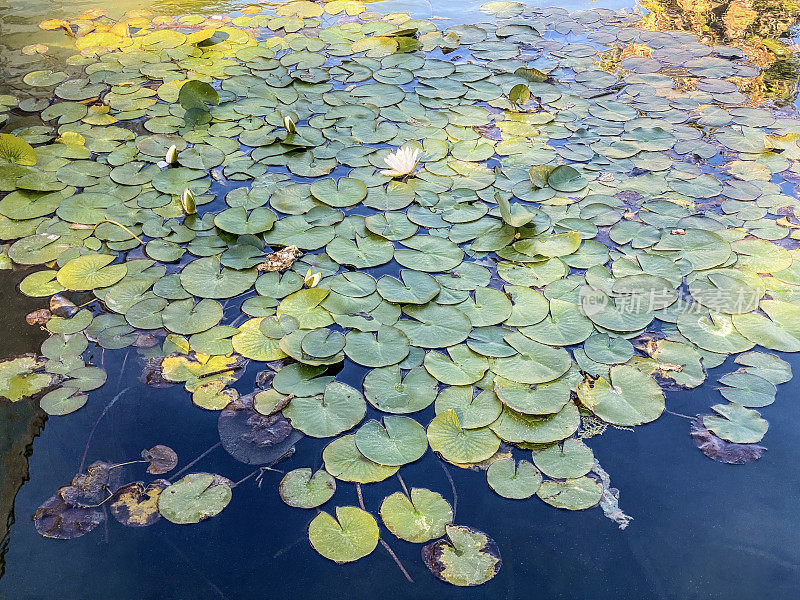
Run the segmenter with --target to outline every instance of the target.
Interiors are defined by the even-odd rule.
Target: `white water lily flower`
[[[381,174],[391,177],[395,177],[408,175],[412,173],[416,167],[418,162],[419,152],[418,148],[412,149],[405,146],[386,156],[384,160],[390,169],[381,171]]]
[[[294,121],[290,116],[284,117],[284,123],[286,131],[291,134],[296,133],[296,125]]]
[[[165,157],[165,161],[167,165],[171,165],[176,163],[178,154],[177,147],[173,144],[167,151]]]
[[[196,203],[194,195],[190,189],[186,188],[183,193],[181,197],[181,205],[184,213],[188,215],[196,213]]]
[[[313,273],[310,267],[304,277],[304,285],[309,288],[313,288],[317,286],[321,279],[321,272]]]

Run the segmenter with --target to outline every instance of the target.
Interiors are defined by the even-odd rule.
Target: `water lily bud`
[[[292,134],[296,133],[296,126],[294,121],[291,117],[287,115],[288,116],[284,117],[284,121],[285,127],[288,133]]]
[[[304,277],[304,285],[309,288],[312,288],[317,286],[321,279],[321,272],[313,273],[313,275],[310,267]]]
[[[188,187],[183,193],[181,197],[181,205],[183,209],[184,213],[188,215],[196,213],[196,204],[194,195]]]
[[[178,152],[176,146],[172,145],[167,151],[165,158],[165,162],[169,165],[175,164],[177,162],[177,158]]]

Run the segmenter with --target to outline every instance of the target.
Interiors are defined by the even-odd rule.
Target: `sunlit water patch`
[[[139,8],[113,18],[98,10],[41,22],[76,52],[59,61],[44,43],[23,48],[41,67],[21,74],[18,88],[0,98],[7,126],[0,136],[0,230],[5,268],[25,270],[19,293],[47,304],[27,318],[49,334],[38,351],[0,361],[2,401],[35,405],[66,423],[91,411],[89,435],[73,448],[77,474],[65,472],[27,524],[44,537],[63,540],[105,535],[119,524],[143,531],[220,519],[254,489],[277,488],[285,512],[306,510],[302,543],[334,563],[350,563],[384,551],[409,582],[413,575],[391,547],[417,543],[426,573],[456,586],[484,585],[501,571],[504,548],[485,523],[480,529],[458,516],[459,497],[504,498],[607,517],[623,530],[636,518],[591,448],[599,434],[654,422],[667,410],[664,392],[699,388],[720,364],[719,391],[700,416],[679,414],[703,454],[722,463],[742,464],[762,458],[770,425],[761,413],[791,376],[790,364],[770,351],[800,351],[798,232],[793,185],[800,151],[796,114],[776,87],[743,47],[720,45],[685,31],[657,31],[634,12],[530,8],[515,2],[489,2],[476,23],[456,24],[339,0],[324,4],[296,1],[269,9],[235,5],[232,15],[156,15]],[[132,455],[99,453],[105,424],[121,408],[178,417],[181,435],[204,444],[143,440]],[[206,470],[208,457],[222,451],[254,470]],[[174,388],[168,408],[150,405],[152,389]]]

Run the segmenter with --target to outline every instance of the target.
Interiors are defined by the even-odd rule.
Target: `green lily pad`
[[[64,288],[74,290],[91,290],[98,288],[108,287],[118,282],[126,275],[127,267],[123,264],[110,265],[115,259],[114,255],[98,254],[86,254],[73,259],[65,264],[58,272],[57,280]]]
[[[582,477],[573,479],[567,479],[563,481],[545,481],[536,494],[546,503],[557,508],[572,510],[582,510],[590,508],[596,505],[600,502],[603,492],[603,485],[591,477]]]
[[[30,144],[24,140],[14,135],[5,133],[0,133],[0,158],[12,163],[29,166],[37,164],[37,156],[36,152]]]
[[[533,460],[536,467],[549,477],[555,479],[574,479],[586,475],[591,469],[594,463],[594,456],[591,450],[580,439],[568,438],[561,444],[555,444],[533,454]]]
[[[191,473],[163,490],[158,501],[158,509],[162,516],[173,523],[180,524],[190,524],[199,522],[219,514],[231,500],[232,492],[228,481],[219,476],[206,473]]]
[[[52,416],[63,416],[71,413],[83,407],[88,399],[88,395],[80,393],[77,389],[69,387],[63,387],[54,390],[46,394],[40,399],[40,407],[48,414]]]
[[[766,379],[776,385],[790,381],[792,377],[792,372],[790,364],[775,355],[754,351],[738,355],[734,361],[738,364],[745,365],[744,370]]]
[[[776,387],[772,382],[751,373],[737,372],[729,373],[720,378],[719,382],[724,386],[719,391],[726,400],[751,408],[756,408],[770,405],[775,401]]]
[[[291,421],[293,427],[312,437],[332,437],[352,428],[364,418],[366,410],[366,403],[363,396],[355,389],[342,383],[334,382],[327,385],[322,396],[294,398],[283,411],[283,415]]]
[[[520,413],[506,406],[498,419],[489,426],[491,430],[504,441],[512,443],[547,444],[568,438],[576,432],[580,424],[580,417],[578,409],[573,402],[568,402],[559,412],[549,415],[531,415]]]
[[[481,379],[488,369],[488,362],[486,358],[476,353],[465,345],[458,345],[447,348],[447,355],[439,352],[433,351],[427,353],[423,362],[426,370],[439,381],[447,385],[455,385],[459,386],[470,385]]]
[[[369,483],[382,481],[395,474],[398,468],[381,465],[370,460],[360,453],[356,445],[355,436],[351,434],[339,437],[326,446],[322,453],[326,471],[338,479],[343,481],[359,483]]]
[[[319,288],[311,289],[302,289],[287,296],[282,300],[277,309],[277,316],[287,315],[296,318],[300,328],[309,329],[328,326],[334,322],[329,312],[319,306],[328,295],[330,291]]]
[[[223,317],[223,308],[218,302],[208,299],[203,299],[196,303],[191,299],[184,300],[173,300],[164,308],[161,317],[164,327],[174,333],[185,335],[197,334],[208,330],[217,325]]]
[[[505,498],[522,500],[533,496],[539,488],[542,482],[542,476],[538,469],[529,462],[524,460],[517,462],[512,458],[506,458],[492,462],[487,471],[487,480],[489,485],[496,493]]]
[[[425,429],[414,420],[408,417],[398,416],[385,416],[382,424],[376,420],[371,420],[364,424],[356,433],[355,439],[358,450],[370,460],[384,466],[401,466],[415,461],[422,457],[428,446]]]
[[[490,390],[485,390],[474,396],[474,388],[470,385],[464,386],[453,386],[446,388],[440,392],[436,399],[435,410],[437,414],[450,410],[454,410],[462,426],[466,429],[473,429],[487,426],[494,422],[500,415],[503,406],[494,393]]]
[[[403,307],[403,312],[414,320],[402,320],[397,322],[396,327],[405,333],[412,345],[424,348],[438,348],[446,346],[453,346],[462,342],[467,338],[471,329],[471,323],[465,314],[456,308],[429,303],[421,306],[413,305],[407,305]]]
[[[363,386],[366,398],[373,407],[384,412],[399,414],[406,414],[416,412],[427,407],[436,399],[438,386],[437,381],[422,366],[416,366],[403,376],[399,366],[395,365],[371,370],[365,377]]]
[[[665,407],[664,394],[654,379],[632,367],[625,365],[617,365],[610,369],[610,380],[608,381],[601,377],[596,379],[588,377],[577,386],[578,397],[583,405],[594,412],[596,416],[614,425],[633,426],[653,421],[661,415]]]
[[[493,387],[495,393],[502,403],[520,413],[544,415],[558,412],[570,401],[571,384],[567,377],[548,383],[536,385],[518,383],[498,376],[494,378]]]
[[[218,92],[210,84],[196,80],[190,80],[183,84],[180,88],[178,100],[182,107],[187,111],[194,109],[208,110],[208,105],[218,105],[220,101]]]
[[[336,489],[335,479],[325,471],[321,469],[312,473],[311,468],[299,468],[289,472],[284,476],[279,485],[279,493],[283,501],[290,506],[300,508],[310,509],[320,506],[331,499]]]
[[[386,497],[381,504],[380,514],[384,524],[396,537],[414,543],[422,543],[445,535],[445,527],[451,524],[453,519],[453,512],[449,503],[438,493],[422,488],[412,488],[409,495],[397,492]]]
[[[410,270],[400,270],[400,280],[388,275],[381,277],[377,284],[377,291],[385,301],[401,304],[415,304],[424,305],[434,299],[440,290],[440,286],[434,278],[426,273]]]
[[[499,358],[495,360],[491,367],[492,372],[508,380],[526,384],[536,384],[550,382],[567,372],[571,364],[571,360],[568,353],[562,348],[555,348],[533,341],[517,332],[513,332],[504,337],[505,341],[515,348],[519,354],[506,358]]]
[[[342,208],[356,205],[366,198],[367,194],[367,187],[363,182],[353,178],[347,177],[343,177],[337,180],[329,179],[322,179],[313,183],[310,190],[312,195],[318,200],[330,206]]]
[[[394,252],[394,258],[401,266],[423,272],[445,272],[457,267],[462,261],[464,254],[462,250],[455,244],[446,239],[428,235],[418,235],[399,242],[408,249],[397,248]]]
[[[432,450],[438,453],[447,461],[460,464],[481,462],[488,459],[497,452],[500,442],[499,438],[488,428],[481,428],[468,430],[463,428],[454,410],[450,409],[438,414],[430,423],[427,430],[428,440]]]
[[[258,274],[255,269],[237,270],[222,266],[218,257],[211,256],[194,260],[185,266],[180,274],[180,281],[185,290],[195,296],[202,298],[211,298],[218,299],[236,296],[250,289],[256,281]]]
[[[703,416],[703,425],[717,436],[732,443],[759,443],[769,428],[768,422],[762,418],[758,412],[735,403],[725,405],[720,404],[710,407],[720,416]]]
[[[311,545],[322,556],[340,564],[354,561],[369,555],[377,546],[379,539],[379,531],[377,523],[372,515],[356,507],[348,506],[342,506],[335,509],[336,518],[326,512],[322,511],[309,523],[308,534]]]
[[[347,335],[344,350],[345,354],[356,363],[369,367],[384,367],[401,362],[409,353],[409,341],[404,332],[394,327],[384,325],[379,328],[374,336],[371,332],[350,331]]]
[[[446,525],[447,540],[439,540],[422,548],[423,561],[432,573],[443,581],[461,587],[481,585],[494,577],[500,569],[502,562],[497,544],[484,533],[465,526]]]
[[[270,230],[277,219],[277,217],[274,212],[266,208],[255,208],[248,214],[244,207],[233,207],[225,210],[216,215],[214,219],[215,225],[224,231],[238,235],[254,235]]]

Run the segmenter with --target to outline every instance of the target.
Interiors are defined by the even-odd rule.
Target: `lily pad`
[[[387,416],[383,418],[383,423],[373,420],[366,422],[356,433],[355,439],[358,450],[370,460],[384,466],[401,466],[415,461],[422,457],[427,449],[428,445],[425,429],[412,418],[400,416]]]
[[[300,508],[310,509],[320,506],[331,499],[336,489],[335,479],[324,470],[313,471],[309,468],[300,468],[291,471],[284,476],[279,485],[279,493],[283,501],[290,506]]]
[[[758,412],[736,403],[731,403],[726,405],[720,404],[710,407],[720,416],[707,416],[703,418],[703,425],[709,430],[722,439],[734,443],[759,443],[767,431],[769,426],[768,422],[762,418]]]
[[[232,496],[231,488],[228,482],[219,476],[206,473],[193,473],[186,476],[164,489],[159,496],[158,503],[159,512],[168,520],[177,524],[187,524],[196,523],[214,516],[222,511],[230,501]]]
[[[361,483],[368,483],[382,481],[395,474],[398,468],[380,465],[368,459],[358,450],[355,440],[356,436],[351,434],[339,437],[325,447],[323,451],[323,459],[326,471],[338,479],[343,481]]]
[[[403,375],[398,365],[371,370],[365,377],[363,386],[365,396],[372,406],[384,412],[399,414],[406,414],[416,412],[425,408],[435,401],[437,395],[438,385],[436,380],[421,366],[414,367],[407,373]]]
[[[422,552],[423,561],[432,573],[441,580],[460,587],[475,586],[480,585],[493,578],[499,570],[502,563],[498,547],[495,542],[484,533],[466,526],[446,525],[447,540],[440,540],[423,547]]]
[[[468,430],[463,428],[454,410],[450,409],[437,415],[430,423],[427,430],[428,440],[432,450],[440,454],[447,461],[460,464],[481,462],[488,459],[497,452],[500,442],[499,438],[488,428],[481,428]]]
[[[580,439],[568,438],[561,444],[556,444],[537,452],[534,452],[533,457],[534,464],[547,476],[554,479],[573,479],[581,477],[589,473],[594,463],[594,456],[591,450]]]
[[[155,524],[161,517],[158,505],[161,493],[171,484],[165,480],[155,480],[145,485],[141,482],[134,482],[121,487],[115,492],[114,497],[109,504],[109,510],[116,520],[122,524],[131,527],[145,527]]]
[[[291,421],[293,427],[312,437],[332,437],[350,429],[356,425],[364,418],[366,411],[366,402],[360,392],[345,384],[337,382],[332,382],[326,386],[322,397],[299,397],[292,399],[288,406],[283,410],[283,415]]]
[[[396,537],[414,543],[422,543],[445,535],[445,528],[453,522],[453,512],[451,506],[440,494],[423,488],[412,488],[409,495],[399,492],[386,496],[381,505],[380,514],[384,524]]]
[[[545,481],[536,494],[546,503],[557,508],[569,510],[582,510],[590,508],[596,505],[600,502],[603,492],[603,485],[591,477],[582,477],[561,481]]]
[[[348,506],[335,508],[335,518],[326,512],[322,511],[310,522],[308,530],[309,539],[313,548],[324,557],[338,563],[352,562],[370,554],[378,544],[379,538],[379,531],[377,523],[372,515],[356,507]]]
[[[525,499],[534,495],[542,483],[542,476],[538,469],[529,462],[524,460],[517,462],[512,458],[506,458],[492,462],[487,471],[487,480],[489,485],[496,493],[505,498],[514,499]]]
[[[665,407],[663,391],[653,379],[634,368],[626,365],[618,365],[611,368],[609,381],[601,377],[596,379],[588,377],[578,385],[577,394],[582,404],[591,410],[600,418],[615,425],[628,426],[638,425],[652,421],[660,416]]]

